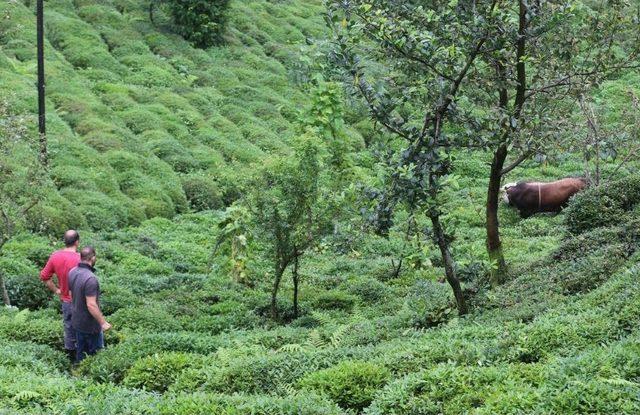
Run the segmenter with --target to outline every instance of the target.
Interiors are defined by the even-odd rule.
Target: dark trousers
[[[103,347],[102,333],[85,333],[76,331],[76,363],[78,363],[84,359],[88,355],[95,355],[99,349]]]
[[[72,315],[72,310],[73,306],[72,303],[62,302],[61,306],[63,318],[64,334],[64,348],[68,351],[74,351],[76,348],[76,339],[75,332],[72,327],[71,323]]]

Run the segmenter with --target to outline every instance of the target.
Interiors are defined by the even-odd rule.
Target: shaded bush
[[[46,307],[54,297],[51,293],[38,278],[38,271],[26,274],[16,275],[7,277],[5,281],[11,302],[13,306],[35,310],[41,308]]]
[[[314,308],[325,310],[337,310],[348,311],[352,310],[357,301],[356,297],[345,292],[335,290],[325,292],[318,295],[314,298],[313,303]]]
[[[182,186],[188,201],[192,209],[196,211],[211,210],[215,210],[224,208],[223,194],[219,186],[211,177],[200,174],[191,174],[182,177]]]
[[[413,326],[423,328],[427,328],[437,326],[445,322],[456,315],[456,310],[450,290],[443,284],[427,280],[417,282],[412,288],[407,299],[405,306],[405,311],[409,314]]]
[[[376,303],[386,298],[390,292],[389,287],[383,283],[373,278],[364,278],[364,277],[349,281],[344,284],[347,292],[350,294],[358,296],[364,304],[369,304]]]
[[[174,22],[178,27],[179,33],[197,46],[205,48],[211,46],[220,41],[224,30],[227,17],[226,11],[230,0],[164,0],[167,4]]]

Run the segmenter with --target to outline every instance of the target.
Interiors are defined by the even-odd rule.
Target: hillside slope
[[[120,1],[53,0],[45,2],[48,126],[52,173],[60,194],[52,194],[33,216],[45,218],[31,225],[33,229],[58,233],[66,226],[97,229],[113,229],[157,216],[168,217],[191,209],[221,208],[236,197],[237,176],[266,154],[286,151],[298,109],[305,104],[305,90],[294,81],[306,75],[298,56],[305,39],[322,35],[321,1],[233,1],[225,46],[203,50],[196,49],[164,27],[161,13],[156,27],[149,22],[146,1]],[[35,2],[10,0],[0,3],[0,93],[14,113],[35,113],[36,107],[35,70]]]

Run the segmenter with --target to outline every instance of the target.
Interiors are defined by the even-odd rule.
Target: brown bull
[[[545,212],[559,212],[565,207],[572,196],[587,186],[586,180],[579,178],[566,178],[560,180],[548,183],[538,182],[527,182],[511,183],[503,186],[502,190],[504,191],[503,198],[506,203],[517,208],[522,218],[526,218],[536,213]]]

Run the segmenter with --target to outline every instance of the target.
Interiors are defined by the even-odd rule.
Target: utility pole
[[[45,104],[45,84],[44,61],[44,17],[43,13],[44,9],[43,0],[37,0],[37,8],[36,12],[37,16],[37,56],[38,78],[38,107],[39,141],[40,147],[39,156],[41,164],[46,168],[48,164],[48,155],[47,146],[46,127]]]

